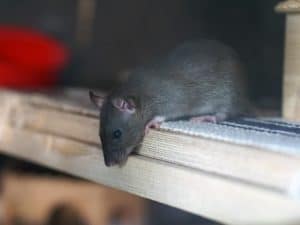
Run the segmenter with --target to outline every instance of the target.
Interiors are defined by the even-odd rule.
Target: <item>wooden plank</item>
[[[279,4],[276,9],[280,12],[287,12],[285,39],[284,67],[283,84],[283,117],[290,120],[296,121],[300,121],[300,66],[299,62],[300,52],[300,1],[291,0],[290,1],[286,1]]]
[[[80,89],[64,88],[66,89],[58,90],[47,91],[37,92],[17,92],[12,90],[6,89],[0,89],[0,101],[7,105],[6,109],[7,108],[14,107],[19,107],[22,103],[26,104],[35,105],[39,107],[43,107],[55,109],[62,112],[68,112],[88,116],[92,116],[97,117],[98,113],[93,105],[90,101],[89,96],[89,91],[86,89]],[[104,100],[105,93],[97,90],[97,95],[101,96]],[[0,111],[5,108],[1,107]]]
[[[300,221],[300,205],[298,201],[292,200],[287,198],[282,194],[278,192],[249,185],[207,173],[193,170],[185,167],[173,165],[172,164],[139,156],[131,157],[124,168],[108,168],[104,166],[102,157],[99,153],[100,149],[96,147],[63,138],[56,137],[51,135],[41,134],[25,130],[6,127],[2,132],[3,136],[0,142],[0,148],[2,152],[13,155],[78,176],[109,186],[180,208],[212,219],[231,224],[290,224],[295,221]]]
[[[252,147],[233,144],[202,138],[155,130],[151,130],[149,134],[145,139],[139,154],[145,156],[205,171],[222,175],[252,183],[277,189],[288,194],[298,195],[299,193],[294,193],[295,190],[294,185],[300,184],[300,159],[296,157],[292,157],[281,154],[254,148]],[[98,129],[99,123],[97,118],[82,116],[77,114],[57,111],[57,110],[28,105],[24,105],[15,110],[15,120],[22,121],[22,127],[33,130],[73,139],[84,142],[96,145],[100,145],[98,134]]]
[[[56,102],[57,97],[48,97],[38,94],[19,94],[6,92],[0,93],[0,146],[1,152],[19,157],[93,181],[192,212],[224,223],[237,224],[297,224],[300,220],[300,200],[294,197],[299,197],[299,158],[253,148],[248,146],[242,146],[158,130],[152,130],[145,140],[139,155],[130,157],[125,167],[108,168],[104,166],[97,132],[98,128],[97,112],[87,105],[88,99],[85,90],[83,95],[78,93],[74,95],[83,96],[79,102],[74,100],[71,94],[67,100],[60,99]]]
[[[299,77],[300,70],[300,66],[298,62],[300,55],[300,40],[299,42],[300,34],[300,14],[287,15],[286,30],[285,53],[284,78],[283,89],[284,93],[283,104],[283,116],[288,119],[298,121],[300,121],[300,75]]]

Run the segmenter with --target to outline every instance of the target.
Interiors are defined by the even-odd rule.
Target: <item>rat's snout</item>
[[[115,165],[116,163],[117,165],[117,160],[116,160],[109,154],[107,154],[103,153],[104,157],[104,162],[107,167],[110,167]]]
[[[104,161],[106,166],[109,167],[117,165],[121,165],[120,166],[124,164],[125,161],[126,163],[127,157],[127,156],[121,152],[119,151],[115,151],[105,152],[105,151],[103,152],[104,156]]]
[[[110,159],[109,159],[106,157],[104,157],[104,161],[106,166],[109,167],[113,166],[118,163],[114,160]]]

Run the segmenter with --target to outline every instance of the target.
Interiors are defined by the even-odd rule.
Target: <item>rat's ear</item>
[[[102,106],[103,102],[103,98],[95,94],[93,93],[95,92],[89,91],[89,96],[91,101],[96,107],[100,108]]]
[[[136,105],[133,99],[126,99],[118,97],[119,98],[116,98],[112,99],[112,102],[113,106],[120,110],[120,111],[130,113],[130,114],[135,113],[136,109]]]

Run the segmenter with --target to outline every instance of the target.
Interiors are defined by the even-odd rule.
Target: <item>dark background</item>
[[[179,0],[96,0],[95,15],[92,25],[88,23],[81,25],[82,33],[87,28],[91,27],[91,33],[85,34],[89,39],[84,43],[77,40],[80,35],[78,21],[78,12],[79,0],[0,0],[0,23],[26,26],[40,30],[62,41],[72,51],[72,59],[70,65],[62,75],[61,85],[74,86],[85,86],[95,88],[108,88],[116,84],[121,78],[120,73],[146,61],[150,58],[169,50],[184,40],[208,37],[220,40],[236,49],[245,63],[247,68],[252,96],[256,99],[267,97],[274,98],[279,104],[281,100],[281,87],[283,67],[284,21],[284,15],[274,14],[274,7],[278,1],[272,0]],[[153,221],[149,224],[175,224],[174,220],[179,224],[213,224],[177,210],[161,205],[152,203],[151,217]]]
[[[151,57],[169,50],[184,40],[202,37],[209,37],[223,41],[236,49],[247,66],[252,96],[256,98],[264,96],[275,97],[280,102],[282,73],[284,33],[284,15],[274,14],[274,7],[278,1],[274,0],[228,0],[224,1],[214,0],[133,0],[96,0],[95,15],[91,29],[90,42],[83,44],[78,42],[76,37],[78,28],[78,10],[79,0],[0,0],[0,22],[5,23],[29,26],[43,31],[63,41],[72,50],[72,63],[63,75],[61,84],[68,85],[84,86],[100,88],[112,86],[120,78],[119,73],[145,61]]]

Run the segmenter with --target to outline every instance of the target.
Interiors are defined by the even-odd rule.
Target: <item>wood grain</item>
[[[300,174],[300,158],[287,156],[283,154],[266,151],[261,149],[202,138],[163,131],[151,130],[148,136],[146,136],[139,154],[148,157],[197,169],[241,180],[258,185],[265,186],[289,193]],[[97,118],[88,117],[72,113],[64,112],[46,108],[24,105],[15,112],[15,120],[22,121],[21,127],[40,132],[67,138],[100,146],[100,142],[98,134],[98,129],[99,123]]]
[[[21,158],[74,175],[166,204],[225,223],[234,224],[299,224],[300,218],[299,183],[299,157],[294,157],[248,146],[244,146],[158,130],[152,130],[146,138],[139,155],[131,156],[124,167],[105,168],[103,161],[99,140],[97,133],[98,128],[97,111],[86,107],[80,102],[60,99],[58,103],[55,98],[41,95],[4,92],[0,94],[0,102],[2,106],[0,110],[0,152]]]
[[[300,221],[300,205],[298,201],[292,200],[277,192],[272,191],[230,180],[210,174],[155,160],[148,159],[140,156],[130,158],[124,168],[106,168],[103,163],[103,159],[98,148],[68,140],[48,135],[43,135],[27,131],[6,128],[5,137],[0,143],[0,148],[7,153],[19,157],[93,181],[157,201],[167,204],[201,215],[217,220],[231,224],[291,224],[296,221]]]

